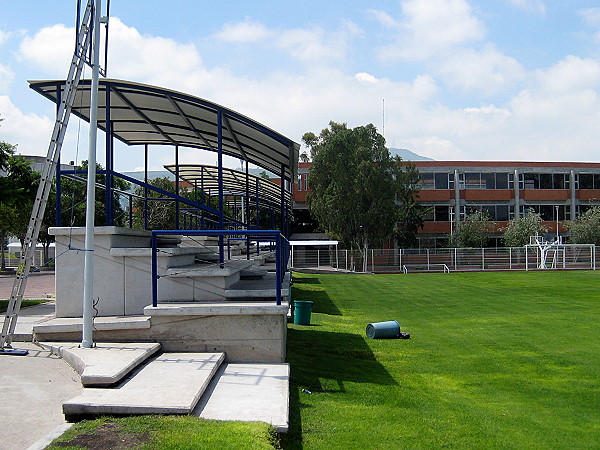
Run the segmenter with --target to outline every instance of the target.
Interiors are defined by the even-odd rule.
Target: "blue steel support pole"
[[[148,149],[148,144],[145,144],[144,149],[144,193],[143,212],[144,226],[144,230],[148,230],[148,187],[147,189],[148,181],[148,158],[149,154]]]
[[[153,232],[151,237],[152,257],[151,263],[152,265],[152,301],[153,307],[157,307],[158,298],[157,295],[158,270],[157,267],[157,235]]]
[[[281,306],[281,291],[282,281],[281,272],[282,268],[281,259],[281,234],[276,235],[276,296],[276,304]]]
[[[223,114],[220,109],[217,114],[218,130],[218,181],[219,223],[219,229],[224,231],[223,197],[223,162],[222,133],[222,124],[223,120],[222,115]],[[223,236],[219,235],[219,263],[222,268],[224,264],[224,259]]]
[[[61,190],[61,159],[59,153],[57,165],[55,169],[56,176],[55,177],[55,191],[56,195],[55,202],[55,223],[57,227],[61,227],[61,201],[60,203],[62,193]],[[56,94],[57,100],[57,119],[62,97],[62,92],[59,85],[57,85],[57,90]]]
[[[247,231],[250,227],[250,213],[249,180],[249,171],[248,160],[246,160],[245,163],[245,217],[242,219],[245,223],[245,228]],[[246,235],[246,256],[249,261],[250,258],[250,237]]]
[[[201,182],[202,200],[202,204],[206,206],[206,198],[204,190],[204,167],[201,167]],[[203,229],[205,228],[204,211],[205,210],[202,210],[201,215],[201,228]]]
[[[179,196],[179,147],[177,144],[175,147],[175,187],[176,195]],[[180,228],[180,217],[179,219],[180,211],[180,205],[178,200],[176,198],[175,203],[176,210],[175,215],[175,227],[178,231]]]
[[[281,222],[280,229],[282,234],[286,237],[285,222],[286,219],[285,214],[286,207],[285,209],[285,167],[282,163],[280,170],[281,170],[281,177],[280,196]]]

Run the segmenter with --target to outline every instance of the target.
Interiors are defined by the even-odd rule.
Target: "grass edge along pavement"
[[[276,434],[274,428],[262,422],[223,422],[201,419],[194,416],[156,416],[114,417],[101,417],[97,419],[79,422],[54,441],[46,449],[53,450],[68,448],[73,449],[89,448],[118,449],[132,448],[141,449],[200,449],[205,448],[262,450],[277,448]]]
[[[600,318],[599,271],[467,273],[390,275],[319,275],[295,274],[292,296],[294,300],[314,300],[311,326],[289,325],[288,359],[291,364],[291,415],[290,432],[281,438],[283,448],[584,448],[600,448],[600,332],[597,325]],[[364,334],[367,323],[397,319],[403,331],[411,333],[411,340],[368,340]]]

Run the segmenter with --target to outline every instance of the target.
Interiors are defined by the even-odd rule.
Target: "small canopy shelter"
[[[179,158],[179,147],[195,148],[199,150],[216,152],[218,156],[217,173],[217,190],[220,201],[219,214],[221,228],[223,224],[223,198],[225,194],[225,178],[222,156],[227,155],[246,161],[246,169],[249,163],[265,169],[281,177],[279,206],[282,220],[281,230],[285,234],[290,215],[291,203],[286,200],[286,186],[291,186],[296,174],[300,144],[239,113],[220,105],[198,97],[168,89],[124,80],[100,79],[99,92],[98,127],[106,132],[106,225],[113,225],[112,204],[112,179],[114,175],[149,188],[147,181],[141,182],[114,171],[114,138],[130,146],[145,145],[145,167],[147,173],[148,145],[166,145],[175,147],[175,172],[178,176]],[[90,80],[81,80],[71,113],[87,121],[90,115]],[[30,88],[56,103],[60,102],[65,80],[29,81]],[[69,172],[57,170],[57,191],[60,192],[60,176]],[[191,203],[177,194],[172,197],[176,202]]]

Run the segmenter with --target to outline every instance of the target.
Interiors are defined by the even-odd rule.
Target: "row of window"
[[[492,221],[507,221],[512,220],[515,216],[515,205],[494,204],[492,205],[475,205],[461,206],[459,209],[460,221],[465,220],[466,215],[476,210],[484,211]],[[536,213],[540,214],[543,220],[548,221],[553,221],[557,220],[562,221],[570,219],[570,208],[566,205],[530,204],[520,205],[520,214],[524,215],[528,210],[532,210]],[[456,207],[445,205],[434,205],[429,208],[425,221],[440,222],[455,221]],[[581,205],[581,209],[576,212],[578,216],[590,207],[586,205]]]
[[[515,184],[514,173],[495,173],[466,172],[458,174],[459,189],[514,189]],[[570,173],[540,173],[527,172],[518,174],[518,189],[570,189]],[[455,173],[439,173],[421,172],[420,176],[422,184],[422,189],[455,189]],[[575,174],[575,189],[600,189],[600,174],[582,174]]]

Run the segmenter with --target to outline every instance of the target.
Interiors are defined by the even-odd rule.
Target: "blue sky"
[[[240,2],[111,0],[109,76],[162,86],[197,95],[241,112],[299,142],[304,132],[322,130],[331,119],[353,127],[373,122],[383,133],[383,106],[385,102],[385,134],[388,146],[405,148],[438,160],[482,160],[597,161],[600,138],[600,9],[593,0],[444,0],[316,1],[290,2],[272,1]],[[54,2],[35,0],[24,2],[0,0],[0,118],[0,139],[17,145],[20,153],[45,155],[52,126],[54,106],[28,88],[27,79],[65,78],[74,40],[75,0]],[[72,120],[62,160],[82,160],[87,153],[86,127]],[[140,149],[119,148],[115,166],[121,170],[140,169]],[[156,169],[172,161],[172,152],[156,148],[150,165]],[[213,162],[213,155],[188,150],[180,157],[183,162]]]

